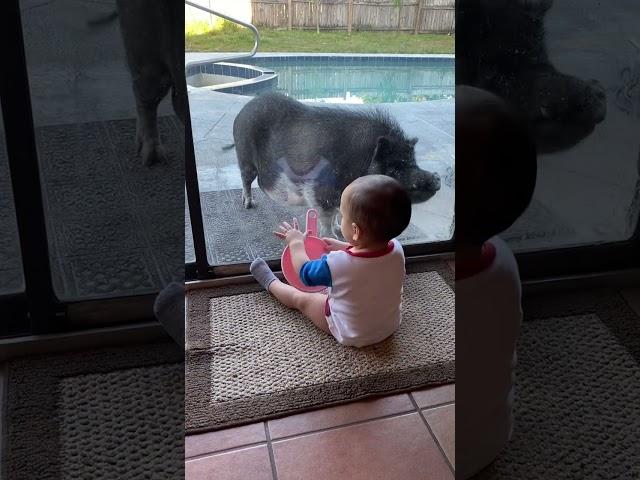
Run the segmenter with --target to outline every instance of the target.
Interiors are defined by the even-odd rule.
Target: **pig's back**
[[[325,141],[340,141],[343,147],[353,143],[363,142],[368,143],[387,133],[392,128],[372,112],[348,108],[338,108],[330,106],[320,106],[308,105],[276,92],[268,92],[259,95],[246,104],[236,117],[234,124],[234,134],[239,133],[254,135],[268,131],[271,140],[286,140],[301,139],[307,142],[313,137]],[[345,136],[349,140],[345,145]]]

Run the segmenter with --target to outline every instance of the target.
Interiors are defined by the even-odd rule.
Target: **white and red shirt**
[[[377,252],[353,252],[351,246],[345,250],[331,252],[320,259],[304,263],[300,273],[300,279],[308,286],[324,285],[328,287],[328,295],[326,313],[329,329],[338,342],[345,345],[361,347],[380,342],[395,332],[401,323],[401,301],[405,271],[405,258],[401,244],[394,238],[388,244],[386,248]]]
[[[492,462],[506,446],[513,430],[513,403],[516,357],[516,343],[522,322],[521,285],[517,263],[509,247],[499,237],[494,237],[484,244],[481,256],[471,264],[456,263],[456,478],[467,479]]]

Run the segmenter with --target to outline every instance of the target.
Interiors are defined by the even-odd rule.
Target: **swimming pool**
[[[187,66],[187,78],[198,78],[197,87],[208,88],[200,77],[205,74],[217,75],[218,83],[209,87],[221,92],[253,96],[264,91],[280,91],[296,99],[332,103],[372,104],[383,103],[414,102],[452,98],[455,94],[455,58],[449,55],[389,55],[264,54],[233,64],[201,63],[197,66]],[[227,83],[220,83],[220,75],[228,75],[231,81]],[[191,84],[196,85],[195,79]]]

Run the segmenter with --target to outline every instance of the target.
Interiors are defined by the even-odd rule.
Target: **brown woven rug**
[[[3,436],[3,459],[0,477],[13,480],[102,479],[175,479],[184,477],[184,417],[183,413],[184,383],[183,351],[171,342],[150,344],[19,358],[8,362],[7,389],[3,412],[8,419]]]
[[[228,289],[221,291],[215,289],[193,290],[188,295],[185,419],[187,432],[210,430],[284,415],[322,405],[339,403],[383,393],[413,389],[421,386],[447,383],[454,380],[455,366],[455,302],[451,275],[445,264],[430,264],[412,268],[405,281],[402,325],[394,335],[380,344],[360,349],[340,345],[330,336],[320,331],[297,312],[281,305],[265,291],[239,292]]]
[[[495,462],[476,476],[473,480],[510,480],[565,479],[594,480],[615,479],[636,480],[640,478],[640,320],[617,292],[593,291],[534,297],[524,302],[525,322],[519,339],[515,394],[515,426],[511,441]]]

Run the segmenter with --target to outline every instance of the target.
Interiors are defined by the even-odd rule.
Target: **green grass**
[[[454,54],[455,35],[427,34],[414,35],[407,32],[354,32],[349,36],[346,31],[322,31],[318,34],[314,31],[260,29],[260,52],[302,52],[335,53],[413,53],[418,54],[443,53]],[[212,30],[205,24],[187,25],[185,32],[185,51],[218,51],[223,52],[250,51],[253,46],[253,37],[250,31],[244,28],[223,24]]]

